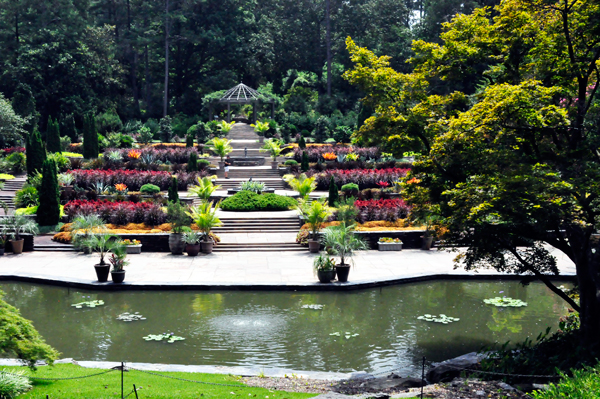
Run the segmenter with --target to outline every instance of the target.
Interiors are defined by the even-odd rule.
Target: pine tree
[[[177,177],[173,176],[172,179],[171,184],[168,189],[168,201],[171,202],[175,202],[179,201],[178,190],[178,182]]]
[[[72,143],[78,142],[78,136],[76,127],[74,119],[72,114],[61,117],[60,127],[60,130],[63,136],[66,136],[70,138]]]
[[[40,134],[36,127],[34,128],[33,133],[28,136],[27,143],[26,156],[27,172],[30,177],[37,171],[42,172],[43,164],[46,160],[46,151]]]
[[[309,169],[309,159],[308,155],[306,151],[303,151],[301,161],[301,171],[303,172],[307,172]]]
[[[39,193],[39,197],[40,203],[37,210],[37,221],[40,226],[49,226],[58,224],[60,217],[60,208],[59,191],[57,177],[57,168],[54,160],[48,159],[43,164],[42,181]]]
[[[46,137],[46,145],[48,152],[52,153],[61,152],[60,141],[60,137],[58,121],[54,120],[50,117],[48,120],[47,132]]]
[[[301,135],[299,140],[298,141],[298,147],[301,149],[305,149],[306,147],[306,143],[303,135]]]
[[[187,166],[187,171],[190,172],[194,172],[198,171],[198,162],[197,164],[198,159],[197,155],[195,152],[191,152],[189,158]]]
[[[92,159],[98,157],[98,137],[95,118],[92,114],[87,114],[89,115],[84,116],[83,137],[83,157],[87,159]]]
[[[336,207],[339,202],[339,195],[338,188],[334,180],[334,176],[331,176],[329,188],[328,205],[331,207]]]

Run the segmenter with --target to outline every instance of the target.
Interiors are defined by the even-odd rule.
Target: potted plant
[[[293,174],[284,175],[283,179],[291,188],[299,193],[299,197],[306,200],[311,192],[317,188],[316,179],[315,177],[307,177],[305,173],[301,173],[297,178]]]
[[[200,199],[204,201],[208,201],[214,192],[222,187],[221,185],[215,185],[212,181],[217,179],[217,176],[212,175],[214,176],[197,177],[198,184],[194,186],[189,188],[188,191],[197,195]]]
[[[222,226],[222,223],[216,214],[217,210],[220,206],[220,202],[216,204],[213,209],[213,202],[206,202],[196,207],[190,209],[189,215],[202,233],[203,233],[203,239],[201,242],[201,248],[202,252],[208,254],[212,253],[214,242],[210,235],[212,229],[216,227]]]
[[[311,231],[311,239],[308,240],[309,251],[312,253],[318,253],[320,248],[320,242],[317,236],[321,228],[327,217],[331,215],[331,212],[324,202],[315,200],[305,209],[305,219]]]
[[[141,252],[142,246],[141,241],[133,239],[134,240],[127,239],[121,240],[121,244],[125,246],[127,254],[141,254]]]
[[[283,150],[281,147],[281,142],[276,139],[269,139],[264,141],[264,146],[260,150],[260,152],[269,152],[272,158],[271,167],[276,170],[278,167],[277,157],[280,155]]]
[[[82,245],[88,248],[92,251],[97,251],[100,257],[100,261],[98,264],[94,265],[98,281],[99,282],[107,282],[110,269],[110,265],[105,262],[105,257],[109,251],[113,250],[118,244],[115,240],[117,236],[110,234],[102,234],[92,233],[82,240],[81,245]]]
[[[73,190],[73,183],[75,178],[73,174],[67,173],[62,173],[57,175],[57,177],[60,188],[61,186],[67,192],[72,192]]]
[[[75,248],[81,249],[84,253],[88,254],[92,253],[90,247],[85,245],[85,242],[88,236],[92,234],[106,233],[106,227],[103,220],[98,215],[78,215],[73,220],[71,226],[71,230],[73,237],[72,241]]]
[[[9,216],[7,224],[12,231],[10,234],[13,239],[8,241],[11,243],[12,249],[14,254],[20,254],[23,252],[24,240],[21,236],[22,233],[30,233],[34,235],[38,233],[38,229],[36,223],[31,219],[25,216],[21,215],[17,215],[13,216]]]
[[[324,245],[329,253],[336,255],[340,258],[340,263],[336,265],[336,273],[339,282],[347,282],[349,272],[350,268],[350,264],[345,262],[348,260],[352,261],[352,257],[355,251],[360,250],[364,250],[368,248],[367,244],[361,239],[354,234],[354,228],[343,223],[338,226],[334,226],[328,227],[323,230],[323,236],[322,240]]]
[[[215,137],[206,143],[211,151],[213,151],[216,155],[220,157],[219,166],[219,170],[223,170],[225,165],[224,160],[227,155],[233,151],[231,144],[230,146],[231,141],[224,138]]]
[[[8,236],[8,231],[6,225],[1,225],[0,228],[0,256],[3,256],[5,251],[5,246]]]
[[[334,259],[328,256],[319,255],[313,262],[313,273],[317,275],[318,278],[321,283],[329,283],[335,279],[336,272],[335,267],[335,263]]]
[[[183,238],[182,238],[186,245],[185,252],[190,256],[197,256],[200,251],[200,241],[202,237],[201,233],[193,231],[183,233]]]
[[[126,260],[127,252],[125,246],[119,243],[113,247],[109,261],[112,266],[111,275],[112,281],[115,283],[123,283],[125,276],[125,272],[124,267],[130,263]]]
[[[381,251],[401,251],[402,249],[403,242],[398,238],[385,237],[381,237],[378,241],[378,250]]]
[[[182,239],[182,234],[185,227],[189,227],[190,223],[190,220],[187,214],[186,209],[179,201],[168,202],[167,211],[167,219],[171,226],[172,232],[169,237],[169,246],[170,250],[173,255],[181,255],[185,247],[185,244]]]
[[[265,140],[264,137],[267,131],[269,130],[270,126],[268,122],[265,122],[257,121],[256,124],[251,124],[251,127],[253,127],[255,132],[259,137],[259,143],[264,143]]]

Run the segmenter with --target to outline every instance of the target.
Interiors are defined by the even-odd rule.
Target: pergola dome
[[[235,103],[250,103],[255,102],[260,100],[260,95],[257,91],[242,83],[228,90],[223,96],[220,100],[220,102]]]

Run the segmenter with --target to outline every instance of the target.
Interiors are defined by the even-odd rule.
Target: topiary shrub
[[[351,194],[355,195],[358,193],[359,187],[357,184],[353,183],[350,183],[343,185],[341,188],[342,191],[347,194]]]
[[[331,207],[336,207],[339,202],[339,195],[338,188],[336,184],[333,176],[331,176],[329,188],[328,205]]]
[[[194,147],[194,135],[191,134],[187,134],[186,137],[186,147],[189,148]]]
[[[151,195],[156,194],[160,192],[160,188],[157,186],[153,184],[145,184],[140,188],[140,192],[144,194]]]
[[[191,152],[189,156],[189,159],[187,165],[187,171],[190,172],[194,172],[198,171],[198,158],[196,153],[195,152]]]
[[[307,172],[309,169],[309,159],[308,155],[306,151],[303,151],[302,155],[301,164],[301,171],[303,172]]]
[[[293,160],[288,160],[284,162],[284,165],[287,166],[296,166],[300,164],[297,161]]]
[[[37,128],[34,128],[33,134],[30,134],[26,143],[26,160],[27,174],[31,176],[37,171],[42,171],[43,163],[46,159],[46,151],[42,141],[41,136]]]
[[[248,191],[241,191],[221,202],[221,209],[225,211],[243,211],[247,212],[256,211],[284,211],[297,204],[297,200],[289,197],[273,194],[260,194]]]
[[[170,202],[174,202],[179,201],[178,190],[178,182],[177,177],[173,176],[171,182],[171,184],[168,189],[168,201]]]
[[[51,159],[49,159],[44,162],[42,175],[43,175],[41,187],[39,193],[40,203],[37,212],[37,221],[40,226],[50,226],[58,224],[60,217],[60,198],[57,177],[56,163]]]
[[[49,153],[61,152],[59,127],[58,120],[54,120],[50,117],[48,120],[48,123],[46,135],[46,146]]]

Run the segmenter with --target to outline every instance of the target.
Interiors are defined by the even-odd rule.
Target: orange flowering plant
[[[330,153],[326,153],[322,154],[322,156],[325,160],[330,161],[336,160],[337,159],[337,155],[335,153],[331,152]]]
[[[133,149],[128,152],[128,157],[132,159],[139,159],[141,155],[141,151]]]
[[[120,184],[115,184],[115,187],[116,191],[121,192],[126,191],[128,186],[122,183],[118,183]]]

